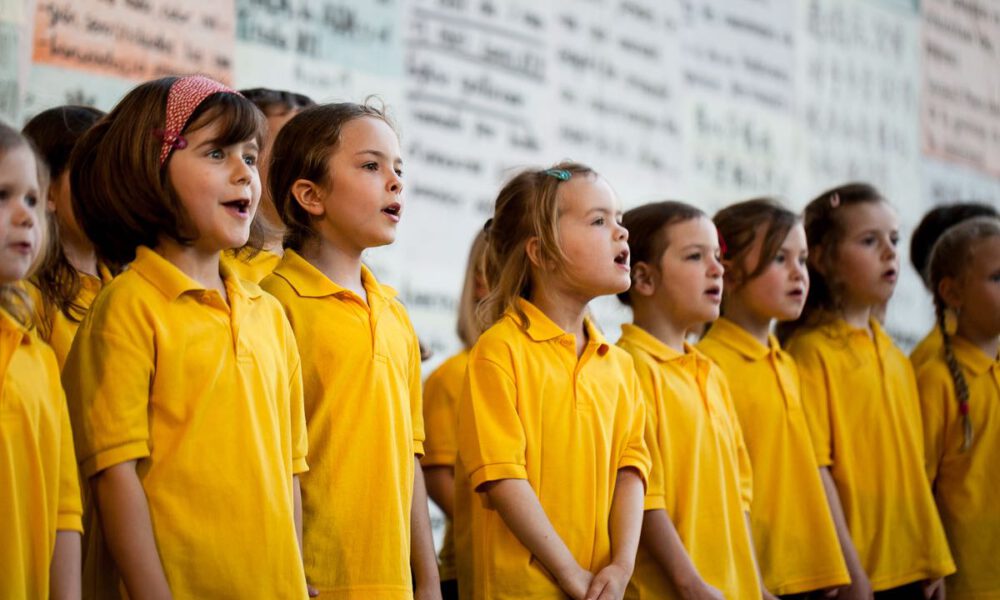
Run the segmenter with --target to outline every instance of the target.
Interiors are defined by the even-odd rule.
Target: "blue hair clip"
[[[568,181],[571,177],[571,172],[567,170],[563,169],[549,169],[543,172],[546,175],[552,176],[561,181]]]

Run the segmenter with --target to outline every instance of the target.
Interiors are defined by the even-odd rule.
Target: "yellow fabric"
[[[953,337],[951,341],[955,357],[961,367],[969,389],[969,414],[974,432],[973,443],[969,450],[962,452],[963,423],[951,376],[942,357],[930,360],[917,372],[923,410],[927,475],[933,483],[935,497],[958,569],[947,581],[947,595],[950,600],[979,600],[1000,598],[1000,510],[996,505],[1000,500],[1000,477],[997,470],[1000,457],[1000,357],[992,360],[980,350],[960,337]]]
[[[457,454],[457,416],[458,404],[464,382],[469,352],[464,350],[444,361],[428,378],[424,385],[423,397],[426,438],[424,445],[425,453],[421,460],[423,467],[442,466],[454,468]],[[454,580],[457,576],[455,567],[454,524],[452,519],[446,518],[443,544],[438,556],[440,577],[442,581]],[[467,485],[457,479],[455,495],[471,493]],[[468,531],[458,535],[469,536]]]
[[[43,300],[40,290],[33,284],[29,284],[28,289],[33,301],[38,328],[42,335],[43,340],[51,346],[55,353],[59,365],[61,370],[64,365],[75,335],[80,323],[69,318],[56,306]],[[75,301],[78,306],[85,310],[89,308],[97,294],[112,278],[110,272],[104,266],[99,266],[99,277],[79,272],[80,288]]]
[[[646,481],[650,466],[649,453],[643,441],[644,411],[632,362],[626,353],[608,343],[590,321],[586,322],[588,340],[582,355],[577,359],[575,336],[562,330],[534,305],[522,300],[518,301],[530,321],[525,331],[512,311],[482,335],[470,354],[466,384],[460,401],[458,430],[459,472],[475,490],[485,482],[506,479],[527,479],[555,530],[582,567],[595,573],[610,563],[609,517],[618,470],[634,467]],[[456,505],[456,521],[468,520],[472,532],[471,547],[457,547],[462,596],[483,600],[528,599],[564,599],[562,591],[488,504],[488,498],[481,493],[469,505]]]
[[[87,478],[124,461],[137,460],[137,472],[147,497],[154,535],[169,585],[175,598],[247,597],[304,598],[305,579],[294,529],[292,475],[305,470],[306,441],[299,358],[293,334],[277,302],[254,285],[241,283],[224,266],[221,270],[229,299],[228,305],[217,291],[205,289],[153,251],[141,246],[131,267],[104,288],[80,327],[63,372],[82,472]],[[119,581],[96,530],[85,549],[84,597],[114,597]]]
[[[43,600],[49,598],[49,571],[57,530],[82,532],[80,498],[72,436],[64,396],[59,380],[59,369],[51,349],[18,323],[4,310],[0,308],[0,598]]]
[[[841,319],[794,335],[787,348],[798,364],[805,412],[818,465],[829,466],[836,483],[849,530],[863,566],[875,591],[890,589],[910,582],[941,577],[955,570],[922,463],[924,449],[919,400],[911,364],[874,319],[871,323],[874,339],[866,330],[853,328]]]
[[[941,354],[943,339],[939,328],[936,325],[913,349],[910,354],[910,360],[915,371],[919,371],[922,366],[929,361],[938,358],[943,359],[943,354]]]
[[[646,439],[654,462],[644,510],[665,509],[693,563],[706,582],[722,591],[728,599],[760,598],[760,585],[745,517],[752,500],[752,477],[750,464],[726,379],[719,368],[692,346],[686,344],[682,355],[639,327],[625,323],[618,345],[632,355],[642,388],[650,423]],[[629,597],[639,599],[677,598],[670,581],[650,553],[640,546],[634,574],[629,586]]]
[[[248,258],[245,251],[237,251],[232,250],[222,253],[221,262],[241,280],[257,284],[274,271],[281,259],[280,255],[267,250],[262,250],[252,257]]]
[[[307,578],[327,598],[381,600],[411,598],[410,523],[415,457],[423,453],[423,424],[419,345],[407,314],[392,288],[379,284],[367,268],[362,267],[362,280],[369,302],[332,281],[294,251],[287,251],[275,272],[262,282],[264,289],[281,301],[295,332],[302,357],[311,469],[302,479],[304,550]]]
[[[753,469],[753,500],[750,511],[754,546],[766,586],[773,593],[783,595],[844,585],[850,580],[820,477],[799,395],[799,379],[795,363],[772,336],[765,347],[748,332],[731,321],[721,318],[715,322],[697,348],[719,365],[731,385],[733,401]]]

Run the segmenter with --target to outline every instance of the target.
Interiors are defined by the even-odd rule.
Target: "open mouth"
[[[630,250],[626,249],[621,252],[614,258],[614,262],[618,265],[624,268],[629,269],[629,251]]]
[[[223,203],[223,206],[241,216],[249,216],[249,211],[251,204],[250,199],[238,199],[229,201]]]
[[[30,242],[24,241],[22,242],[15,242],[8,244],[8,247],[18,254],[30,254],[34,245]]]
[[[804,289],[800,288],[796,288],[788,292],[787,295],[795,299],[801,299],[804,295]]]
[[[397,222],[400,220],[401,212],[402,207],[400,203],[393,203],[382,209],[382,212],[395,222]]]
[[[895,269],[889,269],[882,274],[882,277],[884,280],[893,282],[896,281],[898,273]]]
[[[722,291],[721,286],[712,286],[705,290],[705,295],[715,301],[720,301]]]

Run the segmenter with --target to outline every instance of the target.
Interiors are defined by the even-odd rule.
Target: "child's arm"
[[[449,519],[453,518],[455,483],[454,468],[442,464],[423,468],[423,476],[425,480],[428,495]]]
[[[56,534],[55,546],[50,569],[50,599],[59,600],[80,599],[82,587],[81,578],[81,565],[82,561],[81,536],[78,531],[65,531],[59,530]]]
[[[753,537],[750,516],[749,512],[745,512],[745,524],[747,533],[751,548],[754,550],[752,556],[755,568],[757,572],[761,587],[761,595],[763,600],[778,600],[767,588],[760,567],[759,561],[756,555],[755,546],[753,542]]]
[[[107,546],[121,574],[130,597],[136,600],[151,599],[171,599],[172,595],[157,551],[147,502],[144,491],[135,470],[136,461],[127,461],[113,466],[94,476],[94,487],[103,530]]]
[[[869,580],[860,563],[860,559],[849,532],[835,481],[828,467],[820,467],[819,471],[839,540],[851,580],[850,584],[840,589],[837,600],[853,600],[857,599],[870,600],[874,597]]]
[[[632,576],[642,525],[642,518],[645,488],[642,478],[635,468],[624,468],[618,470],[610,514],[611,564],[599,571],[593,579],[585,596],[586,600],[620,600],[623,596],[629,580]]]
[[[480,487],[512,533],[541,563],[553,576],[561,588],[575,600],[583,600],[594,575],[579,565],[552,525],[528,481],[524,479],[503,479],[487,482]]]
[[[304,559],[303,542],[303,530],[301,492],[301,486],[299,477],[297,474],[292,477],[293,489],[293,500],[294,522],[300,554]],[[309,597],[317,597],[320,593],[312,586],[307,581],[306,584]]]
[[[413,571],[415,583],[415,598],[422,600],[429,599],[441,600],[440,580],[430,525],[426,491],[422,470],[418,458],[414,457],[414,481],[411,508],[411,567]]]
[[[690,600],[724,600],[723,594],[703,580],[686,551],[672,521],[663,509],[646,510],[643,517],[641,543],[684,598]]]

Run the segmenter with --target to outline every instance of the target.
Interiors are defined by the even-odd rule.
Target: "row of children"
[[[819,196],[800,219],[771,200],[735,204],[710,220],[696,208],[675,201],[641,206],[623,216],[609,183],[583,165],[569,163],[516,175],[499,193],[494,214],[472,249],[458,329],[467,348],[428,377],[423,408],[417,337],[399,300],[361,262],[364,249],[392,243],[402,210],[402,160],[397,135],[383,111],[364,104],[308,106],[307,99],[260,92],[263,114],[246,97],[200,76],[143,83],[104,117],[57,109],[62,128],[34,136],[49,160],[45,170],[23,138],[5,127],[0,138],[2,269],[2,450],[0,505],[12,526],[0,535],[0,595],[14,597],[245,597],[464,598],[749,598],[839,592],[841,597],[943,597],[946,574],[950,597],[985,598],[1000,594],[1000,578],[993,567],[1000,518],[990,504],[989,458],[999,454],[997,337],[1000,333],[1000,230],[995,214],[950,228],[936,244],[928,269],[940,317],[939,344],[925,352],[918,394],[912,368],[871,315],[889,299],[899,270],[895,215],[870,186],[849,185]],[[615,293],[635,314],[616,347],[585,316],[590,299]],[[430,535],[425,491],[455,520],[438,571]],[[775,320],[787,323],[787,354],[769,332]],[[687,333],[712,322],[697,349],[686,342]],[[930,221],[928,247],[946,227]],[[45,229],[47,203],[58,227]]]

